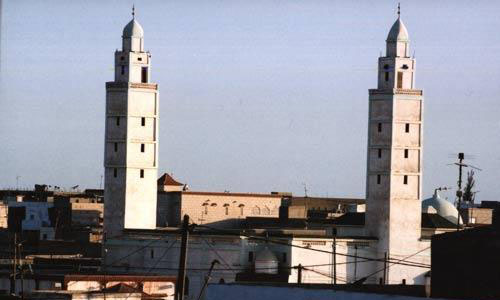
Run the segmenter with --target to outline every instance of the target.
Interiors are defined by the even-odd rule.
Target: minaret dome
[[[122,51],[127,52],[142,52],[144,48],[143,40],[144,36],[144,31],[141,25],[136,21],[135,16],[135,9],[133,6],[132,11],[132,20],[124,27],[122,37]]]
[[[406,27],[401,19],[400,12],[400,7],[398,4],[398,18],[392,26],[387,37],[386,42],[386,57],[409,57],[409,36]]]
[[[400,41],[407,42],[409,41],[408,31],[407,31],[406,27],[400,17],[398,17],[398,18],[395,22],[391,28],[387,37],[387,42],[396,42]]]
[[[144,36],[144,32],[142,27],[134,18],[124,27],[122,37],[125,38],[129,38],[134,37],[143,38]]]

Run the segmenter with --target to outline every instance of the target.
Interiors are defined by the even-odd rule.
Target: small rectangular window
[[[226,206],[225,209],[225,215],[229,215],[229,207]]]
[[[121,67],[121,75],[124,75],[125,73],[125,67],[123,64]]]
[[[144,117],[142,117],[141,120],[141,126],[145,126],[146,122],[146,118]]]
[[[382,149],[379,148],[378,151],[378,158],[381,158],[382,156]]]
[[[120,126],[120,117],[116,117],[116,126]]]
[[[118,150],[118,143],[114,143],[114,152],[117,152]]]
[[[382,132],[382,123],[378,123],[378,132]]]
[[[145,144],[141,144],[141,152],[145,152]]]
[[[377,184],[381,184],[381,176],[379,173],[377,176]]]
[[[147,67],[143,67],[142,69],[141,76],[141,82],[144,83],[148,83],[148,69]]]
[[[408,176],[406,175],[404,175],[403,182],[406,186],[408,183]]]
[[[411,124],[407,123],[405,125],[405,132],[408,133],[409,133],[410,129],[410,125]]]
[[[408,149],[404,149],[404,158],[408,158],[409,154],[409,150]]]
[[[138,61],[142,61],[142,57],[138,57]]]
[[[385,72],[385,80],[386,82],[389,81],[389,72]]]
[[[117,175],[117,170],[115,167],[113,171],[113,175],[116,179]]]
[[[284,252],[282,254],[282,262],[285,263],[287,262],[287,254],[288,253]]]
[[[154,259],[154,251],[152,248],[150,251],[150,255],[151,259]]]
[[[144,171],[142,168],[140,171],[140,178],[144,178]]]
[[[397,87],[398,89],[402,89],[403,87],[403,74],[402,72],[398,72],[398,78]]]
[[[254,257],[254,253],[253,251],[249,251],[248,254],[248,262],[253,262]]]

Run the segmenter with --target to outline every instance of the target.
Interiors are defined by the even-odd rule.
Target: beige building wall
[[[90,226],[94,226],[95,227],[101,225],[103,217],[103,203],[71,203],[72,215],[72,225]]]
[[[165,226],[165,222],[170,226],[178,226],[185,214],[189,215],[192,222],[199,224],[210,224],[216,226],[234,226],[239,227],[240,221],[248,217],[263,217],[278,218],[282,197],[279,195],[261,194],[228,193],[206,192],[184,191],[182,192],[160,192],[158,209],[160,226]]]
[[[0,203],[0,228],[8,228],[8,204],[4,203]]]

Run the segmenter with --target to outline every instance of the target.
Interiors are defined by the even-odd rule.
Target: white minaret
[[[390,30],[387,39],[386,56],[378,58],[378,88],[369,90],[369,117],[366,202],[366,233],[379,239],[379,257],[383,257],[385,252],[392,259],[399,259],[419,251],[421,231],[421,211],[423,106],[423,91],[414,88],[415,59],[409,56],[409,42],[407,30],[400,17],[398,7],[398,18]],[[422,272],[417,268],[406,268],[395,265],[388,270],[387,277],[388,283],[400,282],[404,279],[411,284],[415,276],[414,272]]]
[[[106,111],[104,165],[105,169],[104,213],[104,229],[106,238],[119,236],[124,228],[152,229],[156,227],[157,180],[158,126],[158,85],[150,82],[150,63],[151,55],[144,51],[143,30],[141,26],[135,19],[133,11],[133,18],[125,27],[123,31],[122,51],[115,51],[115,81],[106,83]]]

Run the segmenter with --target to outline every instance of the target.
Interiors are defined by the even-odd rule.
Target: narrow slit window
[[[408,158],[409,154],[409,150],[408,149],[404,149],[404,158]]]
[[[229,215],[229,208],[227,205],[225,208],[225,215]]]
[[[398,89],[402,89],[403,87],[403,72],[398,72],[398,78],[397,87]]]
[[[141,144],[141,152],[143,152],[144,154],[145,150],[145,144]]]
[[[288,253],[284,252],[282,254],[282,262],[285,263],[287,262],[287,254]]]
[[[124,75],[125,73],[125,67],[123,64],[121,67],[121,75]]]
[[[141,126],[145,126],[146,124],[146,119],[147,118],[143,117],[141,119]]]
[[[142,168],[140,171],[140,178],[144,178],[144,171]]]
[[[382,123],[378,123],[378,132],[382,132]]]
[[[385,80],[386,82],[389,81],[389,72],[385,72]]]
[[[150,254],[151,259],[154,259],[154,251],[155,250],[151,249]]]
[[[407,185],[408,183],[408,176],[406,175],[404,175],[403,180],[403,184]]]
[[[116,117],[116,126],[120,126],[120,117]]]
[[[114,145],[114,152],[117,152],[118,150],[118,143],[115,142]]]
[[[377,176],[377,184],[381,184],[381,176],[379,173]]]
[[[143,67],[142,69],[141,76],[141,82],[144,83],[148,83],[148,69],[147,67]]]
[[[248,262],[253,262],[254,258],[254,253],[253,251],[249,251],[248,254]]]
[[[115,167],[113,171],[113,175],[116,179],[117,175],[117,170]]]
[[[410,129],[410,125],[411,124],[407,123],[405,125],[405,132],[408,133],[409,133]]]
[[[381,158],[382,156],[382,149],[379,148],[378,151],[378,158]]]

